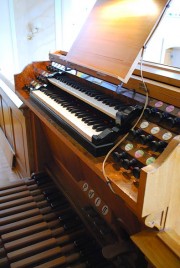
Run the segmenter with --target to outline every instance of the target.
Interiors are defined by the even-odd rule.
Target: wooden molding
[[[0,127],[0,146],[1,146],[3,150],[5,155],[10,167],[13,168],[15,161],[15,153],[12,148],[4,134],[4,133]]]

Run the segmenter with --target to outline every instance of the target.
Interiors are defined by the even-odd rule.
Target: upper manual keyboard
[[[56,75],[56,77],[54,78],[48,78],[48,81],[52,84],[65,91],[83,101],[102,112],[114,119],[116,119],[116,114],[119,108],[123,106],[125,104],[118,100],[113,98],[102,93],[95,89],[89,89],[88,86],[85,86],[74,80],[66,76],[62,75]]]

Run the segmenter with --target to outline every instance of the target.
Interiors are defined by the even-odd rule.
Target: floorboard
[[[2,186],[9,182],[17,180],[21,179],[20,178],[17,172],[16,171],[11,169],[7,160],[1,147],[0,148],[0,186]]]

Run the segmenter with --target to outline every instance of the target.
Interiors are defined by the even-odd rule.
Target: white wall
[[[17,48],[19,63],[21,69],[25,66],[33,61],[40,61],[48,59],[48,54],[50,50],[55,50],[55,19],[54,0],[30,0],[26,1],[22,0],[14,0],[14,9],[15,27],[17,43]]]
[[[62,15],[61,19],[62,31],[62,43],[61,50],[69,51],[70,48],[73,42],[77,36],[84,22],[93,6],[96,1],[97,0],[61,0],[61,9]]]
[[[179,35],[180,29],[180,1],[178,0],[172,0],[171,4],[169,8],[167,8],[166,12],[161,21],[158,27],[147,45],[147,48],[145,52],[144,59],[148,61],[155,62],[163,64],[167,64],[172,65],[178,67],[180,67],[180,63],[178,63],[179,57],[180,57],[178,48],[180,48],[180,33]],[[172,55],[167,55],[167,51],[171,48],[177,48],[176,52]],[[168,57],[172,57],[171,56],[175,58],[172,60]]]
[[[8,74],[6,75],[12,78],[12,76],[11,74],[15,71],[16,65],[16,63],[13,51],[12,33],[11,28],[11,18],[10,14],[9,1],[7,0],[1,0],[0,3],[0,8],[1,12],[0,19],[0,45],[0,71]]]
[[[54,0],[0,0],[0,8],[1,12],[0,21],[0,35],[1,39],[0,60],[0,64],[1,72],[7,76],[12,81],[13,74],[21,71],[25,66],[33,61],[42,61],[48,59],[48,54],[50,50],[54,51],[56,42],[55,35],[55,5]],[[33,30],[34,34],[31,34]]]
[[[49,51],[62,50],[68,51],[75,38],[96,0],[20,0],[0,0],[0,11],[1,9],[0,24],[1,47],[0,54],[0,67],[5,75],[12,80],[13,74],[21,72],[25,66],[33,61],[39,61],[48,60]]]

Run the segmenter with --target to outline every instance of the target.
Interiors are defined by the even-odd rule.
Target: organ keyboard
[[[119,135],[126,133],[141,111],[141,107],[137,105],[128,105],[120,100],[109,96],[108,95],[93,88],[93,85],[83,85],[81,81],[76,81],[69,77],[65,73],[61,74],[54,74],[55,78],[47,78],[53,74],[43,72],[43,74],[39,74],[38,76],[39,83],[32,81],[30,87],[30,96],[53,115],[69,130],[73,131],[77,138],[93,155],[98,156],[105,154],[114,144]],[[128,129],[127,126],[127,120],[128,122]]]
[[[83,88],[79,83],[79,85],[72,80],[59,76],[61,77],[53,78],[49,78],[48,81],[59,88],[65,91],[81,100],[102,112],[106,114],[114,119],[116,118],[116,114],[118,109],[122,104],[120,106],[120,101],[111,98],[102,94],[101,94],[96,90],[92,90],[88,88]]]
[[[107,127],[113,127],[114,123],[104,116],[102,116],[92,109],[91,107],[85,106],[80,102],[73,98],[71,98],[64,94],[59,94],[50,90],[44,88],[39,90],[33,90],[31,94],[32,98],[44,105],[45,109],[49,108],[50,114],[54,114],[55,118],[58,118],[63,125],[68,124],[66,127],[70,126],[78,136],[79,138],[82,136],[84,141],[87,145],[87,149],[88,147],[91,151],[91,148],[95,148],[92,143],[92,139],[93,135],[97,135],[101,133],[101,131]],[[103,154],[97,149],[101,149],[102,145],[96,149],[95,154],[99,153]],[[104,146],[109,150],[109,145],[107,142]],[[109,141],[111,145],[113,143]]]

